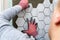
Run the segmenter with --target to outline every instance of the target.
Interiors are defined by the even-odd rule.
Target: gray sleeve
[[[30,40],[32,39],[28,38],[29,37],[18,30],[16,29],[11,25],[10,26],[10,21],[9,23],[10,19],[11,19],[21,11],[23,9],[19,6],[17,5],[4,11],[0,13],[0,40]]]
[[[22,10],[22,7],[18,5],[15,6],[10,8],[9,8],[0,13],[0,17],[1,17],[9,21],[11,20],[9,19],[11,19],[16,15]]]

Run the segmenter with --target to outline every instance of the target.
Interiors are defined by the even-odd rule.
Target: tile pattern
[[[16,22],[16,23],[18,26],[18,30],[20,30],[20,31],[24,29],[26,30],[28,28],[27,25],[26,18],[28,18],[30,20],[31,17],[34,17],[32,18],[37,20],[36,21],[38,24],[38,29],[37,27],[38,33],[38,34],[36,38],[38,40],[49,40],[48,33],[49,26],[50,22],[50,18],[54,8],[54,3],[51,4],[49,0],[44,0],[44,2],[43,3],[39,3],[37,6],[37,8],[33,8],[32,5],[33,4],[28,4],[31,6],[22,12],[20,12],[19,16],[18,14],[18,18]]]

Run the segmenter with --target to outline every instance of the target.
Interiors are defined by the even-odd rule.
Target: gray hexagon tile
[[[48,16],[52,13],[51,12],[49,8],[45,8],[44,10],[44,14],[47,16]]]
[[[17,25],[19,26],[23,26],[25,21],[24,20],[23,18],[18,18],[16,22]]]
[[[47,32],[44,37],[45,40],[50,40]]]
[[[36,40],[46,40],[43,38],[39,38]]]
[[[25,22],[23,27],[25,31],[26,30],[28,29],[28,25],[27,22]]]
[[[54,9],[54,5],[52,3],[50,6],[50,10],[53,11]]]
[[[46,40],[44,38],[40,38],[40,40]]]
[[[24,17],[25,13],[24,9],[23,11],[18,14],[19,19],[20,17]]]
[[[38,23],[39,21],[37,17],[33,17],[34,20],[35,18],[35,22]]]
[[[29,3],[29,7],[25,10],[28,14],[29,13],[32,11],[33,7],[31,3]]]
[[[32,17],[31,13],[26,13],[24,17],[25,21],[27,17],[30,21],[31,16]]]
[[[38,14],[37,8],[33,8],[31,12],[32,14],[32,16],[37,16],[37,12]]]
[[[45,31],[43,30],[39,30],[38,32],[38,36],[37,34],[36,39],[40,39],[40,38],[44,37],[45,33]]]
[[[50,1],[48,0],[44,0],[44,3],[43,3],[45,7],[49,7],[50,5]]]
[[[39,21],[38,24],[39,29],[43,29],[45,26],[45,25],[43,21]]]
[[[16,28],[20,31],[25,30],[23,29],[25,28],[21,27]]]
[[[38,16],[37,16],[39,20],[44,20],[44,16],[45,17],[43,13],[38,13]]]
[[[37,9],[39,12],[43,12],[44,10],[44,5],[39,3],[37,7]]]
[[[45,25],[44,29],[46,33],[47,32],[48,32],[50,25]]]
[[[50,24],[50,17],[45,17],[44,21],[45,23],[46,24]]]

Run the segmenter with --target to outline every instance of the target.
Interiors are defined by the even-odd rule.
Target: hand
[[[60,8],[59,10],[60,7],[56,6],[54,10],[54,13],[53,13],[51,21],[49,30],[49,34],[50,40],[60,40]],[[60,1],[58,2],[60,3]],[[59,4],[59,5],[60,5],[60,4]]]
[[[27,19],[28,26],[28,30],[24,30],[21,32],[26,33],[30,36],[33,36],[34,37],[38,34],[37,31],[37,23],[35,23],[35,19],[33,20],[32,21],[32,17],[30,21]]]
[[[23,9],[26,9],[28,6],[28,0],[21,0],[19,3],[20,7],[21,5]]]

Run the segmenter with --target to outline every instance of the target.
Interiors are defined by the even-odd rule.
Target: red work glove
[[[22,6],[22,9],[26,9],[28,6],[28,0],[21,0],[19,3],[20,6]]]
[[[30,21],[27,19],[28,26],[28,30],[24,30],[21,32],[26,33],[30,36],[33,36],[34,37],[38,34],[37,29],[37,23],[35,23],[35,19],[33,20],[32,21],[32,17]]]

